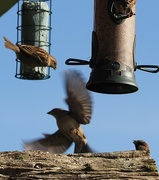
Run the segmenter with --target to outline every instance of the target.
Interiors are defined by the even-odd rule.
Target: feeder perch
[[[51,42],[50,44],[51,34],[51,0],[33,0],[35,1],[27,0],[20,0],[18,1],[17,22],[17,43],[20,44],[25,44],[37,46],[42,48],[48,52],[50,53],[50,48]],[[20,79],[33,80],[39,80],[46,79],[50,77],[50,67],[36,67],[32,69],[27,67],[25,64],[21,63],[19,59],[16,59],[16,73],[15,77]]]

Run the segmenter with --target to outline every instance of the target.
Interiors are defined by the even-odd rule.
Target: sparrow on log
[[[81,124],[86,124],[90,123],[91,118],[92,114],[92,101],[91,96],[88,90],[86,89],[85,84],[82,77],[80,73],[76,71],[67,71],[65,74],[65,86],[67,97],[65,101],[66,101],[69,110],[65,110],[60,108],[55,108],[48,112],[48,114],[53,115],[56,120],[58,128],[58,129],[55,133],[50,135],[48,134],[44,134],[44,138],[39,139],[29,142],[24,142],[24,149],[27,150],[39,150],[46,151],[52,153],[63,153],[70,147],[73,142],[75,143],[74,153],[84,153],[93,152],[91,148],[89,146],[87,142],[87,140],[82,129]]]
[[[43,49],[42,48],[30,45],[21,45],[17,44],[15,45],[5,37],[4,36],[5,46],[5,47],[15,52],[18,59],[23,63],[30,68],[41,67],[53,67],[51,68],[56,69],[57,63],[56,59]]]
[[[145,141],[141,140],[134,140],[133,142],[135,146],[136,150],[150,151],[149,146]]]
[[[136,4],[136,0],[114,0],[114,10],[115,14],[119,14],[126,15],[129,17],[133,16],[134,15],[136,14],[132,11],[133,6]]]

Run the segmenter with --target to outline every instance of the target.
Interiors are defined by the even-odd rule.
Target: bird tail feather
[[[93,151],[88,144],[84,144],[80,145],[82,144],[78,145],[80,144],[75,144],[75,148],[74,153],[93,153]]]
[[[5,41],[5,47],[14,51],[15,52],[19,52],[19,47],[15,45],[5,37],[3,37]]]

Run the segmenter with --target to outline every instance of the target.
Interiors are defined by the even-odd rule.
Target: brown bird
[[[5,47],[12,50],[16,53],[16,55],[19,60],[30,68],[41,67],[53,67],[51,68],[56,69],[57,63],[56,59],[43,49],[42,48],[30,45],[21,45],[17,44],[15,45],[11,42],[5,37],[4,36],[5,43]]]
[[[114,0],[114,10],[115,14],[119,14],[126,15],[129,17],[133,16],[134,15],[136,14],[132,11],[133,6],[136,4],[136,0]]]
[[[92,102],[91,97],[89,93],[85,88],[85,84],[80,74],[76,71],[68,71],[65,75],[65,83],[66,93],[67,95],[66,102],[69,108],[69,110],[68,111],[60,108],[56,108],[47,113],[55,117],[59,130],[53,134],[52,135],[44,134],[45,137],[31,142],[24,142],[24,149],[27,150],[40,150],[47,151],[51,153],[62,153],[66,151],[74,141],[75,147],[74,152],[77,153],[82,153],[93,152],[87,143],[87,140],[83,132],[82,128],[80,124],[86,124],[90,123],[90,121],[92,113]]]
[[[136,150],[150,151],[149,146],[145,141],[141,140],[134,140],[133,142],[135,146]]]

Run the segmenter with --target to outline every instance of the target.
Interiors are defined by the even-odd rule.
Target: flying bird
[[[136,150],[150,151],[149,146],[145,141],[141,140],[134,140],[133,142],[135,146]]]
[[[43,49],[42,48],[30,45],[21,45],[17,44],[15,45],[5,37],[4,36],[5,46],[5,47],[15,52],[18,59],[23,63],[30,68],[41,67],[53,67],[51,68],[56,69],[57,63],[56,59]]]
[[[85,84],[82,77],[80,73],[76,71],[67,71],[65,74],[65,87],[67,96],[66,100],[65,100],[68,106],[68,110],[66,110],[59,108],[55,108],[48,112],[48,114],[52,115],[56,119],[57,125],[59,129],[53,134],[49,135],[50,134],[44,134],[44,137],[30,142],[24,142],[24,149],[27,150],[38,150],[47,151],[51,153],[63,153],[70,147],[73,142],[75,143],[74,153],[82,153],[93,152],[91,148],[89,146],[87,142],[87,140],[82,129],[81,124],[86,124],[90,123],[91,118],[92,114],[92,101],[91,96],[88,90],[86,89]]]
[[[136,14],[132,11],[133,6],[136,4],[136,0],[114,0],[113,4],[114,6],[114,10],[116,14],[128,15],[126,16],[130,17],[134,15]]]

